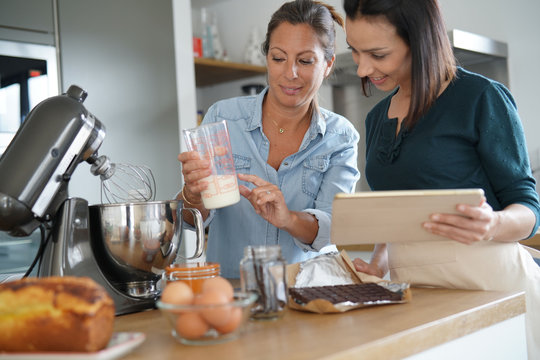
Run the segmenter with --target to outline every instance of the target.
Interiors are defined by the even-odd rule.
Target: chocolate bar
[[[399,302],[403,300],[403,292],[395,292],[388,289],[375,283],[362,283],[360,284],[338,285],[326,286],[289,288],[289,293],[295,302],[302,304],[306,304],[315,299],[323,299],[328,301],[333,304],[348,302],[363,304],[395,302]]]

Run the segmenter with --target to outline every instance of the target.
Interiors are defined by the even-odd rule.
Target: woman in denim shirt
[[[337,192],[352,192],[359,177],[357,166],[357,144],[360,136],[347,119],[318,106],[316,96],[324,78],[330,74],[335,58],[335,36],[334,21],[343,27],[343,21],[331,6],[309,0],[297,0],[285,4],[274,13],[269,24],[263,51],[267,59],[268,85],[259,95],[242,97],[219,101],[208,110],[202,123],[226,120],[242,197],[240,202],[228,207],[212,210],[204,209],[200,193],[207,185],[200,180],[210,175],[209,162],[199,158],[195,152],[185,152],[179,155],[185,184],[177,198],[184,201],[185,206],[198,208],[209,225],[207,260],[220,263],[222,277],[239,278],[239,265],[245,246],[280,244],[283,256],[288,263],[299,262],[318,255],[323,248],[330,244],[330,228],[332,201]]]

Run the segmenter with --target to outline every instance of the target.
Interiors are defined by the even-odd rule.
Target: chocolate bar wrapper
[[[381,305],[405,303],[411,301],[412,297],[412,293],[408,283],[394,283],[375,276],[360,273],[356,271],[353,264],[345,250],[338,255],[336,266],[342,266],[348,270],[352,275],[352,279],[351,284],[340,284],[337,286],[346,287],[350,285],[366,283],[375,283],[386,290],[378,289],[383,292],[387,290],[392,292],[393,296],[389,296],[378,294],[382,297],[376,300],[360,299],[357,302],[347,301],[336,303],[323,299],[316,299],[312,300],[307,303],[297,302],[289,293],[288,302],[289,309],[318,313],[322,314],[327,313],[338,313],[361,308]],[[287,275],[289,288],[295,288],[297,275],[301,271],[302,263],[288,265],[287,270]],[[362,296],[364,291],[362,285],[359,290]],[[328,286],[333,284],[325,284]]]

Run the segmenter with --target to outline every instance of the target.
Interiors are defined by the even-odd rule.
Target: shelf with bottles
[[[194,57],[195,70],[196,86],[199,87],[207,86],[259,75],[264,75],[266,72],[266,67],[262,66],[225,61],[208,58],[202,58]]]

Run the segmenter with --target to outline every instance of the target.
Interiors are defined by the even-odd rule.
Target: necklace
[[[279,133],[282,134],[287,130],[285,129],[284,128],[279,126],[272,118],[271,120],[275,125],[278,129]]]
[[[284,128],[279,126],[278,124],[274,119],[269,116],[268,116],[276,127],[278,128],[278,132],[281,134],[282,134],[287,130]],[[311,119],[312,110],[310,108],[308,119]],[[304,118],[300,121],[302,122],[304,119]]]

